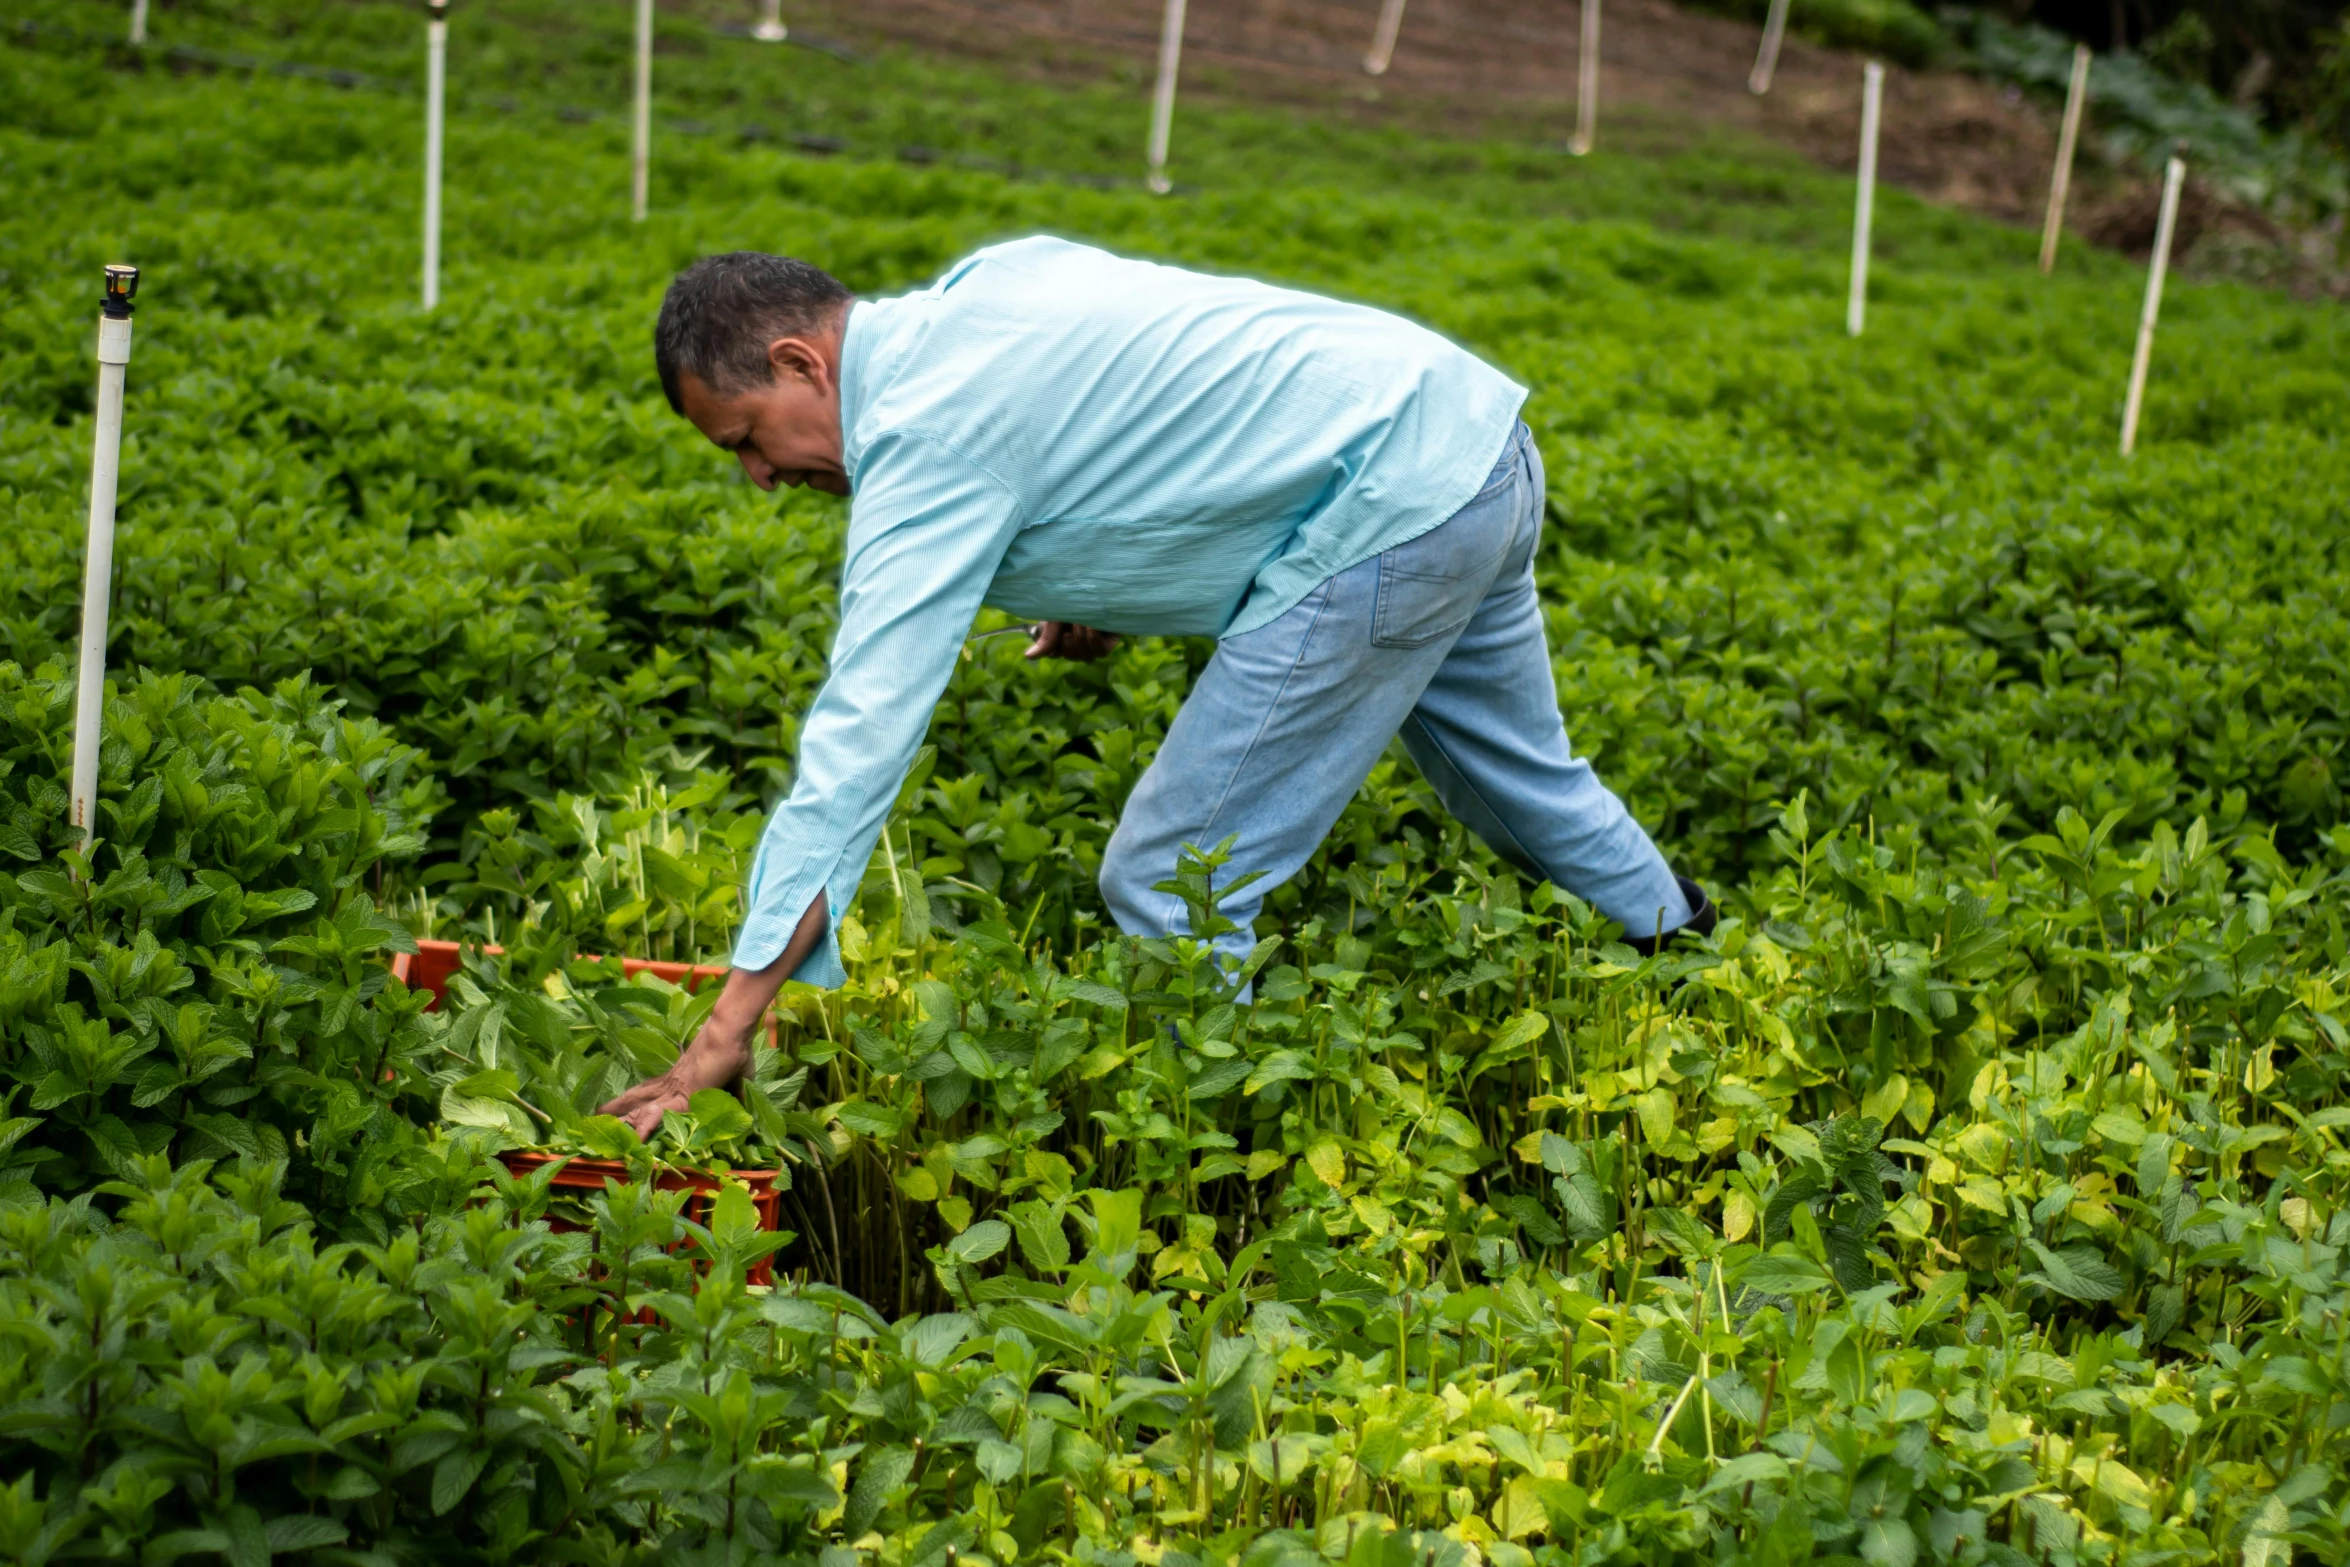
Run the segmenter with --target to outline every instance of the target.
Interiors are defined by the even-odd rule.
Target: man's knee
[[[1106,844],[1096,881],[1107,909],[1122,928],[1133,934],[1157,934],[1137,928],[1137,921],[1145,919],[1151,890],[1156,881],[1165,879],[1164,874],[1153,874],[1144,862],[1146,857],[1123,818]]]

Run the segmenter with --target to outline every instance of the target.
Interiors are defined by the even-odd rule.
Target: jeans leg
[[[1269,892],[1304,866],[1397,732],[1449,808],[1502,855],[1591,901],[1634,934],[1679,927],[1691,911],[1648,835],[1567,746],[1530,569],[1543,500],[1539,458],[1521,432],[1483,493],[1437,529],[1327,580],[1277,621],[1221,643],[1124,808],[1105,854],[1099,881],[1110,913],[1127,933],[1163,937],[1189,928],[1182,900],[1153,888],[1173,875],[1184,844],[1210,849],[1230,834],[1237,840],[1223,879],[1265,873],[1220,906],[1243,930],[1219,939],[1219,948],[1237,960],[1254,944],[1247,929]]]
[[[1313,854],[1392,737],[1443,656],[1443,646],[1398,651],[1374,648],[1369,632],[1377,590],[1376,560],[1330,578],[1280,619],[1221,644],[1170,727],[1157,756],[1128,799],[1104,856],[1099,884],[1119,928],[1136,935],[1170,935],[1188,930],[1188,912],[1179,898],[1152,888],[1173,876],[1183,844],[1209,850],[1229,834],[1237,839],[1224,882],[1256,870],[1266,874],[1219,906],[1242,930],[1219,939],[1219,948],[1237,961],[1255,944],[1248,928],[1270,890],[1295,874]]]
[[[1573,756],[1563,724],[1531,567],[1541,519],[1539,462],[1536,458],[1531,510],[1522,518],[1522,534],[1498,580],[1428,683],[1400,733],[1407,750],[1451,812],[1507,859],[1590,902],[1636,937],[1676,929],[1692,916],[1686,899],[1655,843],[1584,760]]]
[[[1265,873],[1220,907],[1243,929],[1218,943],[1236,958],[1254,944],[1246,929],[1268,894],[1305,864],[1397,732],[1502,570],[1519,530],[1532,443],[1520,428],[1478,495],[1437,528],[1328,579],[1291,610],[1263,628],[1224,640],[1177,716],[1153,764],[1130,796],[1105,854],[1100,879],[1107,906],[1123,931],[1163,936],[1188,929],[1188,912],[1178,898],[1153,888],[1173,876],[1183,844],[1209,849],[1231,834],[1237,841],[1223,879]]]

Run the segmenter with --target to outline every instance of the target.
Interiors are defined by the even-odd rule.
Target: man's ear
[[[806,382],[820,395],[828,389],[833,379],[830,364],[817,344],[802,336],[786,336],[769,343],[768,354],[771,369],[778,378],[795,378]]]

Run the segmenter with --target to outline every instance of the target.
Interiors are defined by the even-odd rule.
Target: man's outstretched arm
[[[826,929],[825,901],[821,893],[808,906],[781,955],[759,970],[732,968],[708,1020],[670,1069],[633,1087],[601,1106],[601,1113],[621,1118],[642,1138],[650,1138],[666,1111],[684,1111],[693,1092],[731,1083],[749,1069],[753,1037],[759,1023],[784,982],[814,952]]]

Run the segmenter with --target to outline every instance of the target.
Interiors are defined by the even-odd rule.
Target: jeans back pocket
[[[1456,634],[1467,625],[1493,582],[1516,534],[1522,496],[1515,442],[1504,464],[1508,472],[1442,524],[1377,556],[1378,576],[1372,641],[1375,646],[1406,649],[1422,647]]]

